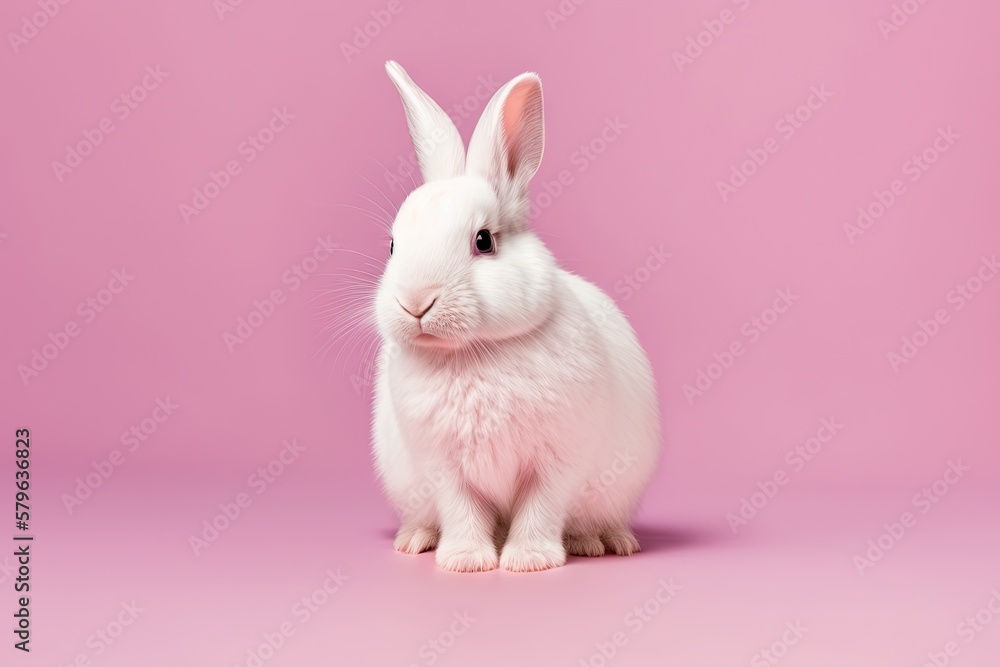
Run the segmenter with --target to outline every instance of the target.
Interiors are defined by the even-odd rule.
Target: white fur
[[[520,572],[562,566],[568,553],[597,556],[609,550],[628,555],[640,548],[628,525],[657,462],[660,439],[658,407],[650,364],[629,324],[612,299],[588,281],[559,268],[548,249],[525,224],[528,184],[541,159],[543,142],[541,83],[534,74],[520,75],[497,92],[475,130],[467,158],[451,119],[392,61],[386,68],[401,94],[425,182],[406,198],[393,225],[394,250],[376,291],[375,316],[383,344],[379,354],[373,424],[374,458],[388,497],[402,517],[394,548],[410,554],[436,547],[437,564],[452,571],[483,571],[499,566]],[[476,255],[473,251],[476,233],[485,227],[495,235],[496,255]]]

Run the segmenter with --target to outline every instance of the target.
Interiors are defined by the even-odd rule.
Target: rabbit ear
[[[526,196],[528,183],[539,167],[544,145],[542,82],[535,73],[524,73],[510,81],[496,93],[485,109],[470,141],[467,162],[468,173],[485,177],[501,197],[508,195],[518,198]]]
[[[400,93],[404,107],[410,134],[413,141],[423,178],[425,182],[463,175],[465,170],[465,157],[464,146],[457,129],[449,116],[423,91],[417,86],[397,62],[389,60],[386,64],[386,71]]]

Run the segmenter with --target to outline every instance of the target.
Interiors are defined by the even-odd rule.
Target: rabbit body
[[[598,556],[608,550],[625,556],[640,549],[629,523],[657,463],[660,441],[658,406],[650,364],[635,333],[613,300],[596,286],[558,266],[550,251],[524,224],[525,191],[542,154],[533,152],[534,122],[541,123],[540,86],[533,75],[522,75],[496,94],[470,144],[468,166],[455,146],[441,141],[433,151],[417,149],[426,183],[412,192],[399,211],[393,230],[394,253],[380,282],[375,308],[383,343],[377,363],[373,427],[375,463],[388,498],[402,519],[394,548],[409,554],[436,548],[436,563],[451,571],[485,571],[499,566],[512,571],[539,571],[564,564],[567,554]],[[399,66],[391,62],[388,71],[402,94],[415,144],[438,124],[448,130],[439,108],[415,87]],[[528,163],[519,171],[517,158]]]

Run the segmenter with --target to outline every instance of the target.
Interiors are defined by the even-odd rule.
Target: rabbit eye
[[[484,229],[478,232],[475,239],[475,253],[480,255],[487,254],[494,254],[496,250],[494,238],[488,230]]]
[[[390,256],[392,256],[394,247],[394,240],[391,239],[390,242]]]

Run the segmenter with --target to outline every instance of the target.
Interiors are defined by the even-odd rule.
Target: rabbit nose
[[[437,293],[408,298],[403,302],[397,298],[397,302],[404,311],[419,320],[432,308],[437,299]]]

